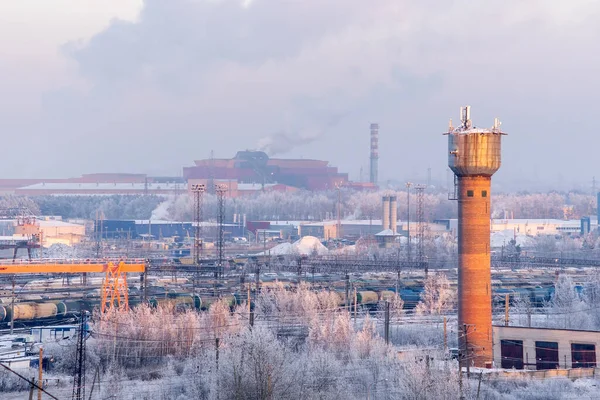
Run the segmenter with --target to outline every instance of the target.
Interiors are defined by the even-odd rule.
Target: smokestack
[[[390,228],[395,235],[397,232],[397,200],[396,196],[390,196],[390,212],[389,216],[390,220]]]
[[[378,150],[379,126],[377,123],[372,123],[370,126],[370,134],[371,138],[370,147],[370,183],[377,184],[378,180],[378,162],[379,154]]]
[[[383,196],[382,201],[383,212],[382,213],[382,220],[383,230],[391,229],[390,228],[390,197],[388,196]]]
[[[597,195],[597,211],[598,225],[598,229],[600,233],[600,192],[598,192]]]
[[[461,107],[461,125],[454,129],[450,123],[448,134],[448,163],[457,178],[458,192],[458,255],[459,259],[458,278],[458,334],[462,366],[472,361],[476,367],[490,367],[493,359],[492,350],[491,270],[490,245],[490,199],[491,177],[499,168],[501,164],[501,133],[499,120],[495,119],[493,128],[489,129],[474,128],[470,118],[470,106]]]

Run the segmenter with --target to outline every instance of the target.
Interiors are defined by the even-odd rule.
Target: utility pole
[[[337,215],[336,234],[336,238],[340,239],[342,237],[341,232],[341,184],[337,183],[339,184],[336,184],[337,196]]]
[[[411,182],[407,182],[406,184],[407,192],[407,257],[409,262],[412,260],[411,255],[411,243],[410,222],[410,189],[413,184]]]
[[[100,389],[100,370],[98,366],[94,374],[94,377],[91,388],[90,393],[88,400],[92,400],[92,397],[94,390],[96,382],[97,381],[98,381],[98,385]]]
[[[350,283],[349,276],[348,272],[345,276],[345,307],[348,309],[350,309],[349,293]]]
[[[463,324],[464,346],[464,352],[461,358],[466,365],[467,378],[470,378],[470,358],[469,354],[468,335],[468,330],[469,324],[464,323],[466,324]]]
[[[255,305],[258,300],[258,298],[260,290],[260,267],[257,263],[255,273]]]
[[[14,331],[14,313],[15,293],[15,276],[13,273],[12,278],[12,282],[11,303],[11,311],[10,330],[10,334],[12,335]]]
[[[220,184],[215,186],[215,190],[217,195],[218,209],[217,224],[218,222],[218,260],[217,271],[215,275],[216,278],[222,278],[223,273],[224,251],[224,229],[225,207],[225,195],[227,191],[227,186]]]
[[[203,203],[203,196],[206,190],[206,185],[202,184],[191,184],[191,190],[194,196],[194,221],[195,225],[194,250],[194,263],[198,265],[202,250],[201,224],[203,217],[202,209]]]
[[[201,227],[203,217],[202,213],[203,199],[204,192],[206,191],[206,185],[202,184],[191,184],[191,190],[194,196],[194,201],[195,205],[194,210],[194,221],[195,225],[194,236],[193,258],[196,271],[192,280],[193,286],[193,294],[196,290],[196,284],[199,277],[199,268],[203,245]]]
[[[220,340],[217,336],[217,338],[215,338],[215,348],[216,364],[216,368],[218,371],[219,367],[219,344]]]
[[[444,340],[444,353],[448,352],[447,351],[447,318],[445,315],[443,318],[443,322]]]
[[[39,355],[39,359],[38,380],[38,400],[42,400],[42,396],[43,378],[43,349],[44,348],[40,347]]]
[[[248,283],[247,292],[247,307],[249,314],[251,310],[251,282]]]
[[[86,312],[82,310],[80,324],[77,341],[76,356],[76,373],[73,382],[72,400],[85,400],[85,367],[86,351],[85,347],[86,343],[85,336],[85,328]]]
[[[355,286],[354,291],[354,324],[356,328],[357,316],[357,291]]]
[[[505,296],[505,326],[509,326],[509,308],[510,296],[511,295],[507,294]]]
[[[427,277],[428,269],[425,258],[424,244],[425,232],[424,204],[424,191],[426,187],[423,185],[416,185],[415,188],[417,192],[417,237],[418,241],[417,246],[417,257],[419,268],[423,268]]]
[[[390,302],[386,300],[385,307],[385,318],[384,322],[385,338],[385,344],[389,344],[390,323]]]
[[[150,266],[150,262],[147,263],[147,268],[145,268],[143,273],[142,273],[140,278],[143,285],[142,288],[143,302],[147,304],[148,299],[147,297],[148,281],[147,283],[148,278],[148,274],[147,272]]]

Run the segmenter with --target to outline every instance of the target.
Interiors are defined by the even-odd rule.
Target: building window
[[[481,193],[482,197],[485,197],[483,198],[487,197],[487,191],[485,190],[484,189]]]
[[[539,370],[555,369],[559,367],[558,346],[558,342],[535,341],[536,353],[536,369]]]
[[[524,369],[523,356],[523,341],[519,340],[501,340],[501,368],[512,369],[512,368],[519,369]]]
[[[467,196],[470,197],[474,197],[474,191],[472,190],[467,190]]]
[[[596,368],[596,361],[595,344],[587,344],[571,343],[572,364],[572,368]]]

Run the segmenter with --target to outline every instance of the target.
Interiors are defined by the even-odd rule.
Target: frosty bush
[[[30,386],[27,382],[4,368],[0,368],[0,393],[5,392],[20,391],[29,390]],[[26,370],[20,370],[19,372],[26,377],[29,378],[37,376],[37,370],[30,368]]]
[[[450,282],[444,273],[437,273],[428,276],[425,282],[420,302],[416,306],[416,314],[438,315],[442,315],[454,309],[456,301],[456,291],[450,287]]]

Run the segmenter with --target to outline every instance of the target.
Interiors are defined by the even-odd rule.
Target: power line
[[[12,369],[4,364],[4,363],[0,362],[0,366],[4,367],[5,369],[19,377],[20,379],[24,380],[34,387],[51,397],[52,399],[59,400],[58,398],[47,391],[41,386],[40,386],[33,381],[28,379]]]

